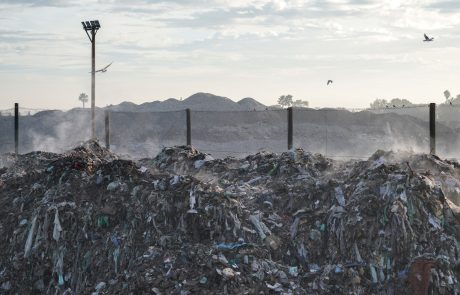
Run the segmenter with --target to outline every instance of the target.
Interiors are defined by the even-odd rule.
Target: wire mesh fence
[[[437,154],[442,157],[449,158],[458,158],[460,155],[460,105],[438,105],[436,112],[436,140]]]
[[[14,151],[14,123],[13,116],[11,115],[0,115],[0,152],[9,152]],[[1,114],[3,112],[1,111],[0,111]],[[13,110],[13,114],[14,116],[14,112]]]
[[[377,150],[408,150],[416,152],[429,152],[428,108],[424,106],[411,109],[413,113],[417,112],[417,117],[409,115],[401,116],[396,113],[404,110],[399,109],[385,110],[364,110],[353,112],[337,109],[324,109],[320,110],[300,109],[294,110],[294,146],[298,146],[306,150],[323,154],[329,157],[344,158],[367,158]]]
[[[339,159],[358,159],[367,158],[377,150],[401,150],[425,153],[430,151],[429,105],[419,105],[410,107],[373,109],[315,109],[293,108],[293,147]],[[262,151],[281,153],[288,149],[288,113],[286,109],[268,110],[261,111],[191,111],[191,128],[190,132],[193,146],[218,158],[227,156],[242,157]],[[153,157],[164,147],[187,144],[187,129],[186,110],[178,111],[148,112],[134,112],[110,111],[110,148],[115,152],[136,157]],[[75,109],[67,111],[51,110],[43,110],[32,113],[33,109],[19,108],[19,153],[25,153],[36,150],[61,152],[69,149],[91,137],[91,109]],[[458,152],[460,129],[460,106],[441,105],[437,107],[436,126],[436,138],[438,155],[445,157],[458,157]],[[0,153],[10,152],[14,151],[14,109],[0,111]],[[104,110],[96,109],[96,136],[103,141],[105,137]]]
[[[191,111],[192,137],[192,145],[203,151],[210,153],[217,157],[230,156],[239,157],[265,150],[276,152],[281,152],[286,150],[287,141],[286,137],[287,131],[287,116],[285,110],[269,110],[265,111],[235,111],[225,112]]]
[[[19,119],[18,145],[20,153],[25,153],[37,150],[55,152],[61,152],[69,149],[81,142],[90,138],[91,116],[90,110],[86,109],[74,109],[69,111],[53,110],[40,110],[25,108],[18,108]],[[0,117],[1,130],[0,135],[1,141],[0,152],[10,152],[14,151],[14,108],[11,114],[11,110],[2,110]],[[99,131],[103,128],[103,122],[101,122],[101,112],[99,111],[96,119]]]
[[[169,112],[111,112],[109,116],[110,118],[110,147],[116,152],[133,155],[137,157],[151,157],[156,155],[162,148],[170,146],[182,145],[186,145],[186,128],[185,111],[173,111]]]

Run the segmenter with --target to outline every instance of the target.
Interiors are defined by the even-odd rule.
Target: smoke
[[[57,125],[51,127],[52,131],[50,136],[48,132],[42,133],[39,131],[29,131],[29,135],[32,143],[30,149],[35,150],[54,152],[59,153],[72,148],[86,139],[90,138],[89,131],[90,126],[89,126],[86,116],[80,115],[76,115],[71,122],[63,122]]]
[[[33,116],[25,116],[19,118],[19,149],[20,153],[25,153],[33,151],[62,152],[70,149],[82,142],[90,138],[91,134],[91,115],[89,110],[74,110],[69,112],[49,111],[39,113]]]

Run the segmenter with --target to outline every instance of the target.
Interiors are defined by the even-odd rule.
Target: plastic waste
[[[53,235],[53,239],[58,242],[60,238],[60,235],[62,230],[61,223],[60,223],[58,210],[56,207],[55,213],[54,224]]]
[[[24,252],[24,258],[25,258],[29,257],[32,246],[33,239],[35,232],[37,220],[37,215],[35,215],[32,220],[32,224],[26,241]]]

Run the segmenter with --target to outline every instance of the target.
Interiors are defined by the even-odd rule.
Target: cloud
[[[458,13],[460,9],[460,1],[454,0],[456,1],[437,1],[429,5],[428,4],[428,8],[432,8],[437,9],[442,12],[445,13]]]
[[[55,0],[0,0],[0,4],[5,4],[19,6],[25,6],[44,7],[64,7],[73,6],[78,4],[77,1]]]
[[[27,42],[40,41],[55,41],[58,35],[56,34],[33,33],[28,31],[22,30],[16,30],[0,29],[0,43],[15,43],[26,44]]]

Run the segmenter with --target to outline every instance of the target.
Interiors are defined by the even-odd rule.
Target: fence
[[[460,105],[440,105],[437,109],[435,122],[436,126],[436,147],[438,154],[443,157],[454,158],[460,158],[459,153],[460,155],[460,139],[458,135],[460,132]]]
[[[425,153],[431,152],[447,157],[458,157],[457,152],[460,141],[460,106],[451,106],[430,104],[403,108],[368,109],[360,110],[290,108],[285,110],[239,111],[198,111],[188,110],[161,112],[125,112],[96,110],[96,134],[98,138],[105,139],[105,144],[116,152],[137,157],[150,157],[156,155],[163,147],[178,145],[191,145],[216,157],[234,156],[240,157],[262,151],[283,152],[294,147],[336,158],[367,158],[378,149],[387,150],[406,150]],[[13,110],[14,116],[10,113],[0,112],[0,126],[4,132],[0,132],[0,152],[28,152],[34,150],[39,150],[59,152],[70,148],[91,137],[91,115],[89,109],[76,109],[65,112],[59,111],[43,111],[33,114],[18,107]]]

